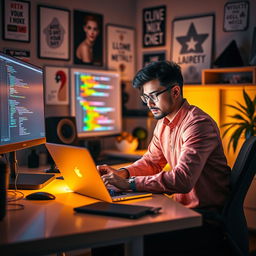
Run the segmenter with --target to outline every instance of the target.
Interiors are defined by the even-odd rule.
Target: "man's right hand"
[[[123,168],[121,168],[117,170],[107,165],[99,165],[98,164],[97,169],[99,172],[101,176],[106,174],[110,172],[114,172],[117,175],[121,177],[126,179],[130,177],[128,170]]]

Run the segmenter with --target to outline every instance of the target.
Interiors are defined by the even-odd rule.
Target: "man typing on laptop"
[[[155,119],[159,120],[154,131],[153,137],[146,153],[141,159],[123,169],[116,170],[106,165],[102,165],[97,167],[105,184],[111,184],[122,190],[145,191],[156,193],[164,193],[173,194],[173,199],[187,207],[207,211],[219,211],[223,206],[229,194],[229,183],[230,171],[224,153],[218,128],[214,120],[199,108],[191,105],[183,97],[182,89],[183,85],[183,79],[179,65],[172,62],[163,61],[150,64],[138,72],[133,81],[133,86],[140,90],[142,101],[147,104]],[[187,230],[179,236],[167,233],[145,237],[145,255],[159,255],[167,253],[174,255],[176,251],[183,252],[178,241],[185,241],[195,238],[195,246],[207,246],[207,234],[213,232],[218,236],[220,232],[215,225],[211,226],[205,219],[203,227]],[[173,167],[171,171],[163,171],[164,166],[168,163]],[[168,241],[174,241],[171,246],[167,245]],[[195,250],[191,249],[190,255]]]

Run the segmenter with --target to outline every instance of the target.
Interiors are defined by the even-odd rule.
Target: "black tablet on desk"
[[[149,214],[156,214],[160,212],[161,207],[152,207],[133,205],[123,204],[119,204],[103,202],[98,202],[92,204],[74,208],[75,211],[81,213],[87,213],[104,215],[111,216],[123,217],[125,218],[136,219]]]

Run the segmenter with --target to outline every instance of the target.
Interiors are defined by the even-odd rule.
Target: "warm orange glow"
[[[223,124],[234,121],[230,116],[235,114],[238,112],[235,110],[227,107],[226,104],[236,105],[236,101],[241,102],[239,103],[244,104],[243,99],[243,93],[242,91],[244,88],[252,99],[256,94],[256,86],[228,85],[214,85],[210,86],[202,85],[196,85],[194,86],[188,85],[184,87],[184,96],[190,104],[200,107],[204,111],[210,115],[216,122],[220,130],[221,136],[225,129],[221,128]],[[232,147],[228,152],[228,144],[231,133],[232,135],[232,129],[222,140],[225,154],[229,165],[232,168],[234,163],[242,144],[245,139],[241,139],[238,144],[236,152],[234,153]]]

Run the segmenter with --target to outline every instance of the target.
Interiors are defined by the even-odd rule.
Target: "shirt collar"
[[[184,101],[180,108],[173,118],[172,118],[168,115],[164,118],[163,123],[164,124],[170,127],[170,128],[174,128],[175,126],[179,125],[186,115],[190,106],[190,105],[186,99],[184,99]]]

